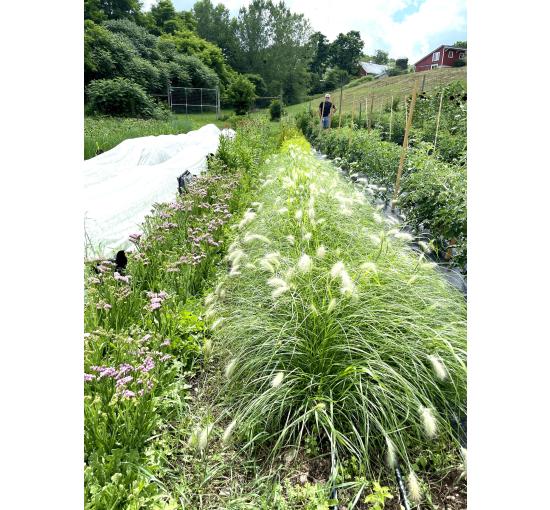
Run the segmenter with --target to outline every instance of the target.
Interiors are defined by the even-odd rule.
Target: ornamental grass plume
[[[431,247],[424,241],[418,241],[418,244],[425,254],[426,253],[431,253]]]
[[[429,355],[428,358],[432,365],[434,371],[437,377],[440,381],[444,381],[448,376],[448,374],[443,362],[438,356],[433,355]]]
[[[284,376],[284,373],[282,372],[278,372],[273,378],[271,382],[271,386],[274,388],[278,388],[281,384],[283,380]]]
[[[413,240],[413,236],[410,234],[406,232],[396,232],[394,235],[395,238],[405,241],[409,242]]]
[[[411,469],[407,478],[407,486],[409,495],[412,501],[417,504],[421,502],[422,496],[419,482],[417,477],[413,470]]]
[[[280,296],[289,290],[290,288],[287,282],[283,278],[274,277],[267,281],[268,285],[274,288],[272,292],[272,296],[274,299]]]
[[[236,358],[232,358],[225,368],[225,376],[227,379],[231,379],[235,369],[237,361]]]
[[[321,245],[317,248],[316,255],[319,258],[324,258],[326,254],[326,250],[325,246]]]
[[[429,408],[421,406],[420,411],[423,426],[425,434],[427,438],[431,439],[435,437],[437,433],[437,422],[433,414],[433,411]]]
[[[200,430],[198,437],[197,449],[201,454],[205,450],[208,444],[208,440],[211,432],[213,428],[213,424],[208,424]]]
[[[367,272],[377,273],[377,267],[375,263],[373,262],[366,262],[361,264],[360,268]]]
[[[271,241],[265,236],[260,234],[248,233],[244,236],[243,242],[248,244],[255,241],[259,241],[262,242],[266,244],[271,244]]]
[[[342,271],[345,271],[345,267],[342,261],[338,261],[333,265],[331,269],[330,274],[332,278],[337,278],[341,275]]]
[[[396,449],[394,444],[392,440],[387,436],[385,436],[386,448],[387,448],[386,453],[386,462],[389,468],[393,468],[397,466],[397,458]]]
[[[226,428],[222,436],[222,442],[223,444],[227,444],[231,437],[234,429],[238,421],[234,420],[230,422],[230,423]]]
[[[310,256],[306,254],[303,254],[300,258],[297,265],[298,271],[302,273],[306,273],[310,272],[313,266],[313,262]]]

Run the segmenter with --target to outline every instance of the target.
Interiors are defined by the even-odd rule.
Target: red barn
[[[454,61],[465,59],[467,50],[464,48],[453,47],[453,46],[442,45],[434,50],[413,65],[416,72],[429,70],[431,69],[443,67],[452,67]]]

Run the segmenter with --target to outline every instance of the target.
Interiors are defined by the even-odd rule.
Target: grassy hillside
[[[355,113],[359,113],[359,102],[361,102],[363,113],[365,109],[365,98],[368,98],[370,111],[371,96],[374,100],[373,111],[377,111],[390,102],[392,96],[402,98],[412,93],[415,79],[419,81],[419,91],[424,81],[424,91],[429,91],[440,85],[449,83],[456,80],[466,81],[467,77],[466,67],[459,68],[444,68],[392,77],[387,77],[370,81],[366,81],[361,77],[343,88],[343,112],[351,111],[353,102],[355,102]],[[309,101],[286,108],[290,114],[295,114],[304,109],[316,109],[324,97],[324,93]],[[329,91],[335,105],[339,109],[340,99],[340,90]]]

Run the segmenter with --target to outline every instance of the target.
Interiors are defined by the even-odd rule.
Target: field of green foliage
[[[85,508],[90,509],[261,509],[398,508],[400,497],[394,474],[399,467],[411,505],[437,505],[442,479],[463,499],[465,492],[465,459],[460,425],[466,414],[466,311],[463,296],[443,279],[426,252],[411,249],[412,235],[395,226],[375,207],[365,185],[342,178],[333,164],[318,160],[299,131],[286,122],[275,125],[257,116],[239,122],[236,140],[223,139],[206,172],[192,182],[188,192],[157,206],[141,230],[130,237],[134,244],[125,273],[108,260],[85,265]],[[371,145],[363,157],[384,177],[384,158],[395,158],[393,145],[368,132],[360,147]],[[441,171],[447,163],[420,152],[411,157],[420,171]]]

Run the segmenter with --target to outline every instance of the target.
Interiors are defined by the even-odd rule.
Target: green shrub
[[[281,118],[282,112],[282,105],[280,100],[276,99],[271,102],[269,107],[270,115],[271,120],[278,120]]]
[[[244,75],[238,75],[232,82],[228,88],[227,95],[233,106],[237,115],[243,115],[248,112],[255,98],[255,87]]]
[[[90,114],[101,114],[117,116],[139,117],[146,118],[159,118],[163,116],[163,112],[147,94],[141,86],[130,79],[118,77],[113,79],[107,79],[95,80],[90,83],[86,89],[87,103],[87,107]]]

